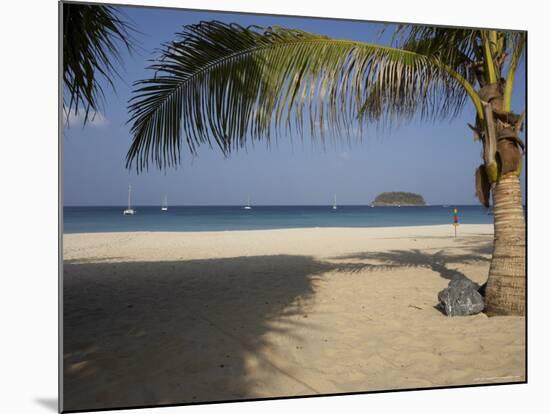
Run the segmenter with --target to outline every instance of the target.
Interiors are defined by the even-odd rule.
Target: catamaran
[[[337,207],[336,199],[336,195],[334,195],[334,200],[333,204],[332,209],[335,210],[339,207]]]
[[[133,215],[137,212],[135,210],[131,208],[131,185],[129,185],[128,192],[128,208],[123,211],[123,215]]]
[[[243,207],[243,209],[248,210],[252,209],[251,205],[250,204],[250,198],[248,195],[247,204],[247,205]]]
[[[168,206],[167,197],[165,194],[161,209],[161,211],[168,211]]]

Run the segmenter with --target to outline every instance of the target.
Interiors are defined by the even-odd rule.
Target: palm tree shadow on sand
[[[443,250],[439,250],[434,253],[430,253],[419,249],[403,250],[394,250],[379,252],[362,252],[333,258],[337,263],[341,263],[341,270],[351,272],[374,271],[413,268],[425,268],[437,273],[440,277],[450,281],[455,280],[468,280],[473,282],[467,275],[459,270],[449,266],[450,264],[469,265],[490,261],[490,256],[487,256],[492,249],[488,244],[474,245],[466,241],[461,246],[468,251],[461,254],[451,254],[447,253]],[[485,294],[486,282],[479,286],[479,292],[484,296]],[[433,307],[437,310],[444,313],[440,303],[436,303]],[[342,260],[348,261],[342,264]]]
[[[317,282],[325,272],[363,272],[428,267],[447,280],[467,276],[446,266],[448,262],[466,264],[490,260],[472,246],[470,251],[462,254],[429,253],[419,250],[402,250],[358,253],[322,261],[309,256],[283,255],[161,262],[117,262],[101,260],[64,261],[64,410],[76,410],[189,403],[211,401],[242,400],[249,398],[287,396],[289,382],[295,395],[313,395],[319,392],[300,379],[299,372],[290,372],[263,355],[270,350],[269,333],[283,334],[294,351],[300,348],[300,327],[308,321],[303,317],[314,294]],[[269,377],[283,378],[287,385],[282,392],[258,382],[258,377],[250,374],[262,371]]]
[[[409,250],[394,250],[379,252],[362,252],[333,258],[338,264],[343,260],[348,260],[341,264],[341,270],[352,272],[364,271],[387,270],[406,268],[420,267],[427,268],[437,273],[443,278],[448,280],[469,279],[464,273],[456,269],[448,267],[448,263],[458,263],[464,265],[482,262],[489,262],[490,259],[484,255],[484,250],[479,249],[480,253],[475,252],[470,252],[462,254],[449,254],[440,249],[434,253],[429,253],[416,248]]]
[[[269,345],[264,336],[269,332],[280,331],[299,344],[299,326],[303,303],[312,297],[315,277],[331,267],[309,257],[280,255],[165,262],[142,262],[66,261],[64,265],[64,410],[186,403],[250,398],[250,390],[257,386],[248,379],[250,371],[256,367],[284,376],[295,385],[297,395],[315,394],[316,390],[262,357],[260,351]]]

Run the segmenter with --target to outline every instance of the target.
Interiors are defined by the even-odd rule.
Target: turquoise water
[[[150,231],[210,231],[326,227],[376,227],[451,224],[453,219],[453,208],[459,208],[460,224],[484,224],[493,222],[493,216],[487,214],[487,210],[480,206],[451,206],[399,207],[339,206],[336,211],[329,206],[255,206],[250,210],[245,210],[240,206],[171,206],[167,212],[161,212],[160,207],[135,207],[137,214],[133,216],[122,216],[125,207],[65,207],[63,211],[64,233]]]

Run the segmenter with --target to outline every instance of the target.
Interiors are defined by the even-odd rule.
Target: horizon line
[[[313,206],[330,207],[334,204],[251,204],[251,206],[262,207],[309,207]],[[246,204],[173,204],[168,207],[242,207]],[[447,206],[479,206],[484,207],[480,204],[442,203],[427,203],[423,205],[402,204],[403,207],[410,207]],[[128,206],[125,204],[95,204],[91,205],[79,204],[73,204],[65,205],[64,203],[63,207],[119,207],[124,208]],[[338,207],[355,207],[353,206],[361,207],[363,206],[370,207],[372,203],[368,203],[366,204],[337,204]],[[136,204],[132,207],[161,207],[161,204]],[[393,205],[375,205],[375,207],[390,207]]]

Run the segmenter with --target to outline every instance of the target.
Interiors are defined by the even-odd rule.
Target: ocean
[[[160,206],[135,206],[136,214],[132,216],[123,216],[124,207],[64,207],[63,212],[64,233],[159,231],[220,231],[266,229],[327,227],[378,227],[453,224],[453,208],[459,208],[459,223],[464,224],[489,224],[493,222],[493,216],[488,214],[488,210],[480,206],[441,206],[389,207],[349,206],[343,205],[334,210],[329,206],[254,206],[249,211],[240,206],[170,206],[167,212],[161,211]]]

